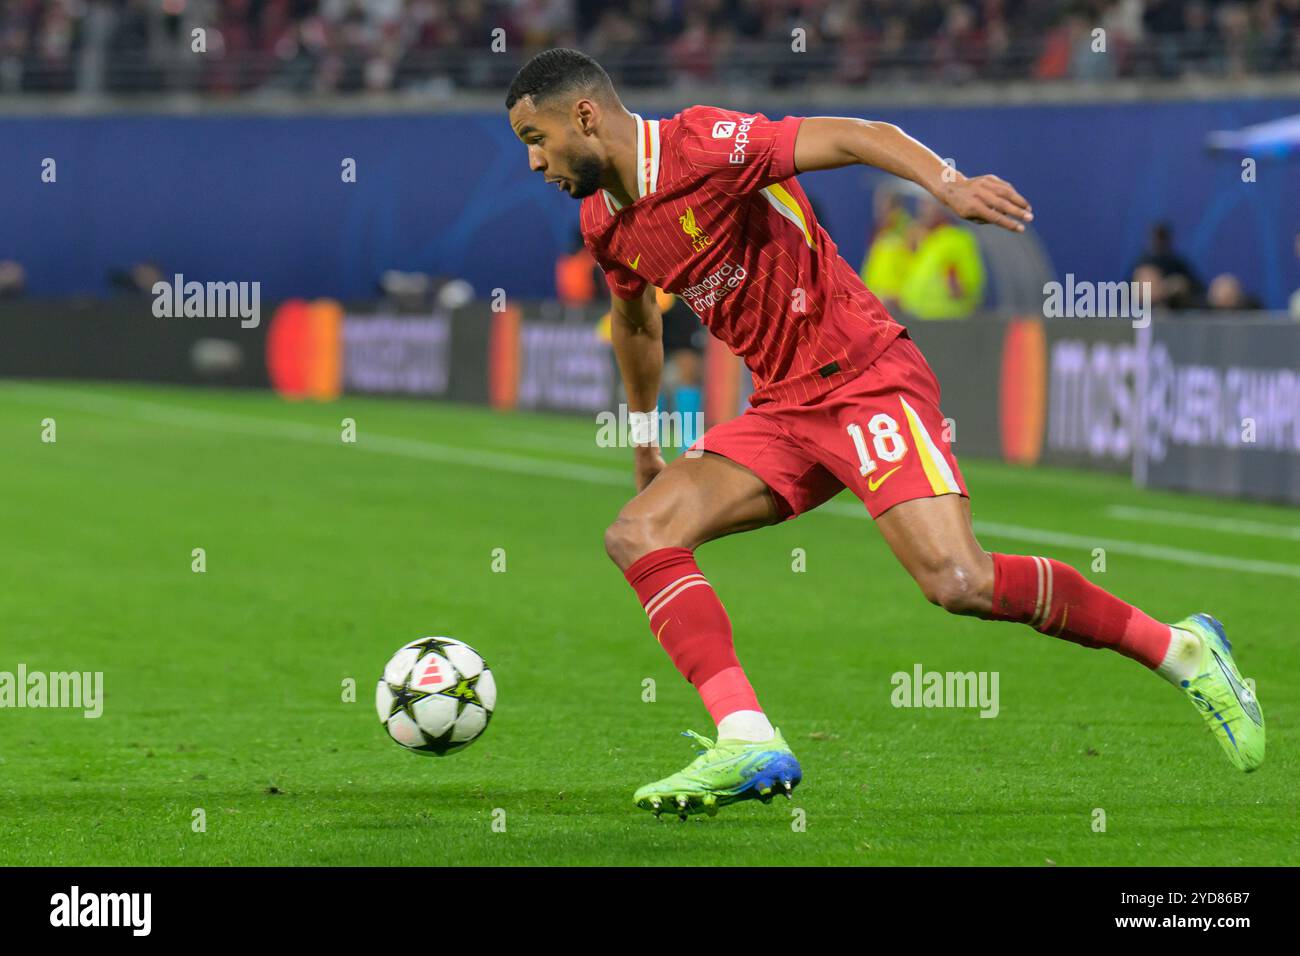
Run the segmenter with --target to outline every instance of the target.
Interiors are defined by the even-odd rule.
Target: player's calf
[[[1153,670],[1160,666],[1170,646],[1171,632],[1169,627],[1089,581],[1076,569],[1059,561],[1045,557],[992,554],[994,570],[993,603],[988,619],[1025,623],[1045,634],[1088,647],[1106,647],[1142,663]]]
[[[694,560],[693,549],[701,543],[729,533],[772,523],[776,512],[765,485],[752,472],[722,457],[706,455],[696,458],[676,458],[635,498],[627,504],[605,534],[606,551],[620,568],[644,608],[651,632],[685,678],[694,686],[717,725],[720,739],[749,742],[770,741],[774,732],[735,654],[729,617],[714,590]]]

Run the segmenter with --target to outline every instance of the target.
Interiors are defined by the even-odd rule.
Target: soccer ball
[[[379,719],[392,739],[409,750],[430,756],[443,756],[465,748],[482,734],[490,720],[496,701],[496,689],[493,675],[479,654],[468,645],[448,637],[425,637],[405,645],[388,662],[376,690],[376,706]]]

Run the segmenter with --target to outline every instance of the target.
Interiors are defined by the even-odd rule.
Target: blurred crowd
[[[865,284],[895,313],[924,320],[968,318],[993,304],[988,301],[989,279],[984,255],[973,230],[926,195],[917,198],[887,183],[874,192],[874,222],[860,273]],[[1263,301],[1232,272],[1210,273],[1209,282],[1175,244],[1173,226],[1164,220],[1150,224],[1144,248],[1129,269],[1129,281],[1148,287],[1152,306],[1164,316],[1202,315],[1206,312],[1250,312],[1264,309]],[[1287,302],[1291,318],[1300,322],[1300,288]],[[1300,263],[1300,231],[1293,240],[1296,259]]]
[[[1175,247],[1172,225],[1158,221],[1149,228],[1147,246],[1131,270],[1131,281],[1148,284],[1151,289],[1151,301],[1154,307],[1172,312],[1180,312],[1206,309],[1236,311],[1261,309],[1262,304],[1258,297],[1244,288],[1238,276],[1227,272],[1214,275],[1207,285],[1192,264]],[[1300,289],[1290,303],[1293,318],[1300,319]],[[1296,254],[1300,259],[1300,232],[1295,241]]]
[[[841,83],[1138,77],[1239,76],[1300,70],[1300,0],[31,0],[29,0],[0,0],[0,91],[143,91],[189,89],[228,94],[267,88],[324,93],[437,86],[446,90],[503,87],[523,54],[548,45],[578,46],[600,59],[619,84],[629,86],[725,82],[780,86],[813,81]]]

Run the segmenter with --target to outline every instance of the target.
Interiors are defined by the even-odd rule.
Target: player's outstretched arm
[[[613,296],[611,314],[611,339],[624,384],[630,413],[655,413],[663,366],[662,317],[656,302],[654,287],[647,285],[641,297],[631,300]],[[642,425],[634,420],[632,430],[635,449],[636,486],[639,493],[665,467],[658,444],[658,437],[653,430],[646,434]],[[652,429],[658,422],[651,422]]]
[[[1008,183],[996,176],[988,175],[968,178],[949,166],[934,152],[892,124],[845,117],[808,117],[800,123],[795,143],[795,167],[800,172],[837,168],[857,164],[872,166],[919,184],[964,219],[995,224],[1012,231],[1023,232],[1025,223],[1032,221],[1032,210],[1028,202]]]

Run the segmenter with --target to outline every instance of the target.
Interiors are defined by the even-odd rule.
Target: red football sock
[[[731,713],[741,710],[762,711],[735,654],[729,618],[707,579],[701,574],[690,550],[685,548],[664,548],[649,553],[632,564],[625,573],[647,612],[652,631],[679,670],[700,694],[715,723]]]
[[[1163,661],[1171,639],[1170,628],[1090,582],[1075,569],[1056,560],[1039,557],[994,554],[993,610],[988,619],[1026,623],[1043,633],[1089,647],[1108,647],[1153,669]]]

